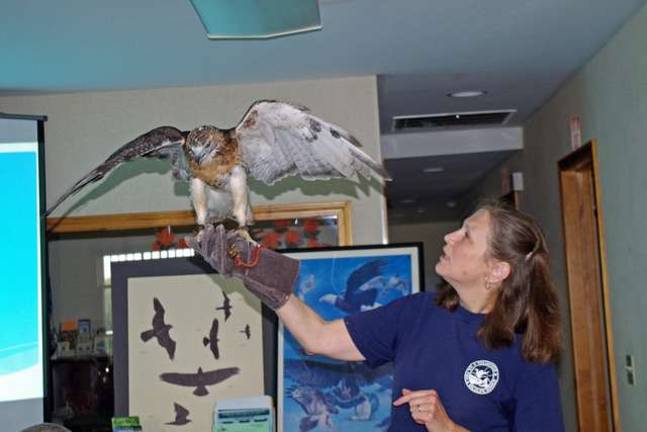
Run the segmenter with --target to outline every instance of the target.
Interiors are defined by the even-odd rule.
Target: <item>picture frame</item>
[[[147,229],[156,229],[168,227],[190,227],[195,226],[195,213],[191,210],[173,211],[120,214],[82,216],[47,217],[47,235],[53,237],[70,234],[116,232]],[[333,201],[331,202],[320,202],[264,205],[254,206],[253,211],[255,223],[259,225],[264,225],[279,220],[298,220],[312,219],[333,221],[336,228],[335,238],[336,242],[335,246],[347,246],[352,245],[351,212],[351,205],[349,201]]]
[[[289,432],[313,429],[319,426],[330,427],[347,432],[370,430],[385,430],[390,421],[392,376],[392,364],[387,364],[371,371],[363,362],[345,362],[328,359],[322,356],[306,356],[294,338],[280,322],[277,333],[277,418],[278,432]],[[401,297],[424,291],[423,252],[422,243],[405,243],[389,245],[377,245],[313,249],[301,251],[290,250],[283,253],[301,261],[301,270],[295,285],[295,294],[325,320],[339,319],[355,312],[381,306]],[[308,402],[319,397],[328,408],[326,415],[316,415],[308,410]],[[360,287],[363,294],[354,299],[349,291],[358,292]],[[345,305],[335,300],[343,297],[347,301]],[[373,289],[374,296],[364,295]]]
[[[350,202],[344,202],[310,203],[263,206],[255,207],[254,212],[255,222],[251,229],[251,235],[262,245],[271,249],[298,249],[324,247],[348,246],[353,245],[350,224]]]
[[[270,313],[237,280],[221,277],[198,256],[118,262],[112,264],[112,289],[114,333],[113,337],[115,406],[115,416],[138,415],[145,429],[163,432],[177,430],[179,422],[174,423],[174,408],[176,403],[187,411],[190,422],[182,425],[182,430],[189,432],[211,430],[214,403],[220,400],[271,392],[272,378],[275,365],[274,358],[264,353],[272,350],[275,343],[275,323],[266,316]],[[172,347],[147,335],[161,321],[172,326],[167,332],[173,342]],[[223,378],[202,386],[201,370],[209,375],[225,372]],[[163,310],[160,318],[157,310],[161,306]],[[214,334],[214,321],[219,321]],[[215,339],[218,353],[213,350]],[[186,383],[175,382],[183,379]]]

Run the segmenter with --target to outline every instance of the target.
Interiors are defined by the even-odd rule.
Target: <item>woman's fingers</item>
[[[413,391],[406,389],[402,389],[403,395],[392,403],[396,406],[400,406],[407,403],[411,405],[416,405],[416,403],[420,403],[422,401],[427,397],[431,396],[433,397],[437,397],[437,392],[434,390],[421,390]]]
[[[408,403],[412,418],[417,424],[425,424],[433,420],[440,412],[439,407],[441,406],[440,399],[437,392],[434,390],[421,390],[413,391],[406,389],[402,390],[403,395],[394,402],[394,406],[400,406]]]

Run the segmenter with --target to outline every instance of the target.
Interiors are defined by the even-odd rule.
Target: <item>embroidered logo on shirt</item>
[[[464,381],[469,390],[476,394],[485,395],[493,391],[499,379],[499,371],[497,366],[493,362],[486,360],[478,360],[471,363],[467,368],[464,374]]]

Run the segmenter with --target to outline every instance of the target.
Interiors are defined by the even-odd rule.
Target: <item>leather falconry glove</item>
[[[209,225],[201,231],[198,235],[186,237],[187,244],[200,254],[207,263],[219,273],[227,277],[235,277],[241,280],[250,292],[257,296],[266,305],[275,310],[285,304],[293,291],[293,286],[299,271],[300,263],[299,261],[250,242],[237,231],[227,231],[222,224],[215,227]]]

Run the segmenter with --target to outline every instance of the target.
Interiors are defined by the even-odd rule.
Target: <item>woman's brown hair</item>
[[[543,234],[538,224],[529,216],[510,207],[495,203],[489,203],[479,207],[489,213],[491,226],[488,248],[489,257],[509,263],[511,269],[510,274],[501,284],[494,307],[488,314],[477,334],[486,347],[493,349],[512,345],[516,333],[522,339],[522,355],[528,361],[544,363],[557,360],[561,349],[561,330],[558,300],[550,273],[548,252]],[[459,303],[458,293],[448,284],[441,288],[437,301],[439,305],[451,310],[455,309]]]

